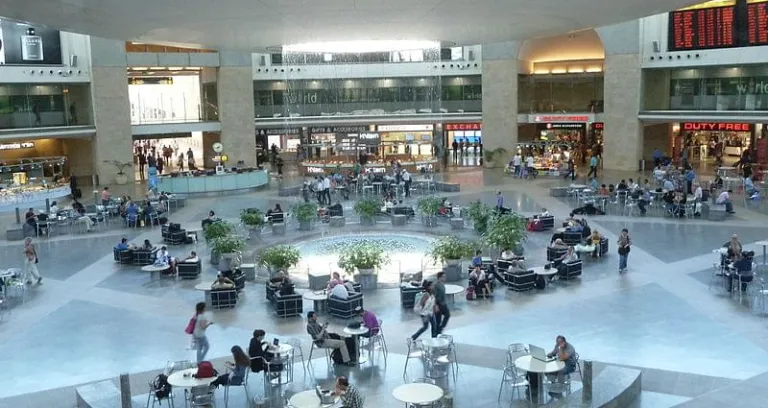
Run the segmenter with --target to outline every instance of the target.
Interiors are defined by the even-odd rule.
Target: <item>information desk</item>
[[[183,176],[175,177],[165,176],[159,177],[159,190],[176,194],[213,193],[217,192],[241,190],[256,188],[268,184],[269,178],[267,171],[263,170],[256,170],[256,171],[240,173],[227,173],[220,175],[192,176]]]
[[[0,191],[0,212],[5,212],[12,211],[16,208],[19,207],[25,210],[30,207],[38,206],[47,199],[55,199],[67,196],[71,194],[70,186],[66,185],[46,189],[41,187],[25,189],[10,189]]]
[[[300,163],[299,168],[303,175],[309,176],[325,174],[340,170],[344,173],[353,171],[354,163],[350,162],[313,162],[305,161]],[[421,168],[428,168],[431,166],[433,171],[439,170],[439,163],[436,157],[433,159],[423,159],[414,161],[404,160],[400,161],[401,166],[407,170],[410,174],[418,174]],[[381,162],[369,162],[363,167],[367,170],[369,169],[374,173],[392,173],[392,167],[390,162],[383,163]]]

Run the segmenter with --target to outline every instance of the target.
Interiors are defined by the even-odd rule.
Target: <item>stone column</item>
[[[593,390],[593,362],[590,360],[586,360],[583,362],[582,381],[583,386],[582,393],[582,402],[589,402],[592,400]]]
[[[638,169],[638,161],[642,158],[643,126],[637,117],[641,108],[642,84],[639,26],[639,19],[628,22],[597,29],[605,49],[604,78],[604,112],[603,116],[605,125],[604,136],[603,167],[609,169],[634,171]]]
[[[117,168],[109,162],[114,160],[124,163],[132,163],[124,171],[128,177],[129,183],[133,181],[133,159],[132,130],[130,120],[130,106],[128,88],[125,41],[109,40],[96,37],[90,37],[92,65],[91,82],[91,91],[93,111],[93,120],[97,131],[93,141],[93,164],[94,174],[98,175],[100,185],[107,185],[115,183]]]
[[[233,166],[240,160],[244,161],[247,166],[256,166],[255,117],[253,86],[253,72],[251,55],[226,52],[220,52],[221,65],[218,71],[218,96],[219,118],[221,125],[221,142],[224,147],[224,152],[229,158],[227,167]]]
[[[482,84],[483,142],[485,151],[503,147],[510,155],[514,152],[518,138],[518,97],[517,93],[518,85],[518,64],[517,55],[520,43],[516,42],[506,42],[482,45]]]

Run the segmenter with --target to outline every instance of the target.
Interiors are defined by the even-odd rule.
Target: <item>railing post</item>
[[[131,394],[129,374],[125,373],[120,373],[120,383],[121,405],[122,408],[132,408]]]
[[[583,362],[582,379],[583,388],[582,391],[582,402],[590,402],[592,399],[592,388],[593,366],[593,362],[590,360],[586,360]]]

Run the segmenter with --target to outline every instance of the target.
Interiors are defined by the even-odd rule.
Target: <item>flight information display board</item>
[[[727,6],[725,7],[717,7],[681,10],[671,12],[669,18],[669,39],[668,44],[669,51],[678,51],[733,47],[737,45],[737,33],[735,20],[736,6]]]
[[[747,20],[745,25],[747,33],[747,39],[748,45],[768,45],[768,0],[762,1],[747,1]]]

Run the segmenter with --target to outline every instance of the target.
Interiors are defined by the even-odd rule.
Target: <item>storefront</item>
[[[588,145],[593,146],[596,144],[602,145],[603,141],[603,137],[604,123],[602,122],[594,122],[590,124],[590,131],[588,135]]]
[[[39,205],[44,199],[56,199],[70,194],[68,179],[63,176],[64,169],[68,159],[63,156],[55,156],[53,157],[27,157],[23,159],[3,159],[0,163],[0,190],[0,212],[6,212],[18,207],[25,206]],[[34,142],[5,142],[0,145],[0,152],[6,152],[12,150],[30,149],[30,144],[34,146]]]
[[[301,128],[292,128],[282,127],[280,128],[257,129],[256,134],[256,140],[257,150],[269,150],[274,144],[280,151],[287,152],[291,152],[295,153],[298,147],[301,143]]]
[[[594,122],[594,114],[585,114],[583,115],[528,115],[528,123],[535,124],[536,132],[535,141],[555,141],[573,143],[586,143],[587,130],[589,124]]]
[[[755,136],[762,128],[762,124],[713,122],[684,122],[673,124],[672,150],[674,157],[679,157],[684,146],[688,146],[688,160],[699,160],[716,156],[718,152],[722,152],[722,157],[740,157],[744,151],[752,148],[755,144]]]
[[[444,136],[445,146],[452,146],[454,142],[461,144],[462,142],[466,145],[482,144],[482,123],[446,123],[444,126]]]

